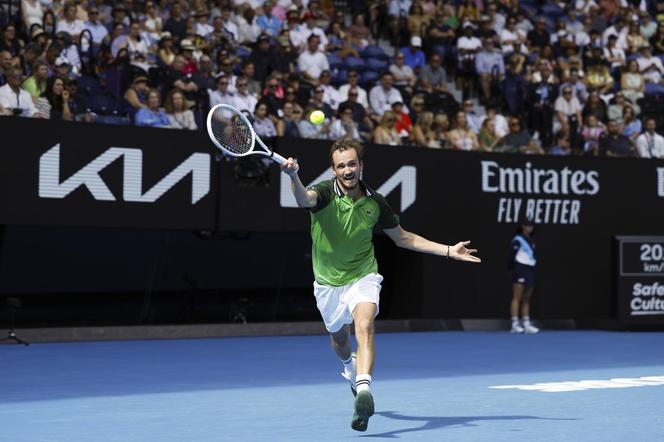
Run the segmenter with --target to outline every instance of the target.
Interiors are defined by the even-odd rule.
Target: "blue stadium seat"
[[[331,72],[331,82],[333,86],[338,87],[341,85],[345,84],[347,80],[347,71],[343,69],[333,69]]]
[[[542,15],[546,16],[552,19],[552,20],[556,20],[564,15],[564,11],[556,5],[554,4],[547,3],[542,6]]]
[[[652,96],[656,95],[661,96],[664,98],[664,85],[651,83],[645,83],[645,95],[648,96]]]
[[[131,125],[131,121],[128,117],[124,116],[112,115],[99,115],[95,118],[95,122],[104,124],[121,125],[126,126]]]
[[[387,60],[390,58],[383,49],[382,47],[375,45],[371,45],[364,48],[361,52],[361,56],[364,58],[373,58],[383,60]]]
[[[347,70],[351,69],[355,69],[359,71],[362,71],[366,69],[366,65],[365,61],[360,58],[349,56],[344,59],[344,66]]]
[[[79,77],[77,81],[78,91],[80,94],[87,97],[100,94],[103,92],[103,87],[97,78],[92,76],[84,75]]]
[[[343,62],[339,56],[335,53],[327,53],[326,56],[331,69],[339,68],[343,66]]]
[[[382,72],[388,68],[388,61],[375,58],[367,58],[365,61],[368,70],[373,70],[378,72]]]
[[[368,87],[369,85],[373,86],[374,84],[373,83],[377,82],[379,75],[379,73],[375,71],[369,70],[365,70],[367,71],[363,71],[360,75],[360,83],[363,85]]]
[[[88,97],[87,102],[87,107],[96,114],[101,115],[113,115],[120,116],[123,114],[121,104],[110,94],[104,92]]]

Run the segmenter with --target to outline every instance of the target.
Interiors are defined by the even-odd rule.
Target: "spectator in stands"
[[[24,76],[30,76],[33,74],[32,69],[35,63],[39,60],[43,53],[43,48],[37,44],[33,42],[25,46],[21,62],[21,66]],[[48,65],[47,68],[48,71]]]
[[[388,72],[384,72],[380,78],[380,83],[371,89],[369,95],[369,101],[373,112],[378,116],[382,116],[384,112],[391,110],[391,103],[398,101],[404,102],[400,92],[392,86],[393,82],[393,78],[392,74]]]
[[[68,103],[72,117],[75,121],[92,122],[94,117],[89,113],[86,100],[78,94],[78,88],[77,79],[73,78],[65,80],[65,87],[69,94],[69,98]]]
[[[276,52],[276,62],[274,69],[284,74],[295,73],[297,72],[297,66],[299,55],[296,48],[292,45],[286,33],[283,33],[277,37]]]
[[[200,36],[204,38],[214,31],[213,26],[209,24],[209,13],[207,9],[203,8],[200,8],[196,10],[194,17],[196,21],[195,26],[195,34]]]
[[[480,126],[485,119],[490,119],[493,121],[494,131],[499,139],[505,136],[509,132],[508,121],[502,114],[498,112],[498,107],[491,105],[486,107],[486,115],[480,119]]]
[[[453,48],[456,35],[454,30],[445,20],[445,14],[441,10],[437,10],[427,30],[426,39],[432,52],[438,53],[443,61],[447,57],[451,60],[451,53]]]
[[[634,147],[629,138],[620,133],[619,125],[614,120],[609,120],[607,127],[608,133],[602,137],[599,144],[598,155],[602,156],[617,157],[630,157],[634,156]]]
[[[48,65],[43,61],[38,60],[34,64],[32,70],[32,75],[23,82],[22,87],[25,90],[29,92],[34,101],[36,101],[46,89],[46,85],[49,75]]]
[[[628,29],[625,25],[625,21],[622,17],[618,17],[612,26],[607,27],[602,34],[602,44],[606,47],[610,35],[614,35],[617,37],[616,46],[621,49],[626,50],[628,49],[627,39]]]
[[[641,47],[647,43],[647,39],[642,35],[640,31],[639,22],[634,20],[630,22],[628,29],[628,33],[626,37],[628,47],[628,51],[632,54],[637,53]]]
[[[166,98],[164,105],[165,111],[170,123],[171,128],[179,129],[196,130],[197,126],[193,112],[185,107],[185,98],[181,91],[174,89],[169,92]]]
[[[185,37],[186,33],[186,24],[184,19],[182,15],[182,11],[181,4],[176,1],[171,5],[170,12],[168,20],[164,23],[163,30],[170,33],[177,42]]]
[[[259,95],[261,92],[261,86],[259,81],[255,77],[255,66],[253,62],[249,60],[245,60],[242,65],[242,75],[247,78],[248,92],[254,95]]]
[[[224,23],[223,19],[220,15],[214,17],[212,24],[212,31],[208,33],[205,37],[206,45],[210,48],[219,48],[222,50],[226,50],[232,48],[232,35],[227,32],[224,27]]]
[[[217,77],[217,89],[213,91],[212,90],[208,90],[210,107],[213,107],[219,104],[225,104],[233,106],[235,103],[235,98],[233,94],[229,91],[229,78],[224,74]]]
[[[157,7],[153,1],[148,1],[145,6],[145,14],[142,18],[141,23],[141,29],[145,34],[148,40],[148,44],[151,46],[157,43],[160,39],[163,24],[162,19],[158,14],[158,10]],[[92,9],[90,11],[91,14]]]
[[[569,75],[564,83],[559,86],[558,94],[562,96],[562,90],[565,88],[571,88],[574,96],[578,99],[581,104],[585,103],[588,98],[588,89],[586,85],[579,77],[577,69],[574,68],[569,70]]]
[[[359,84],[359,75],[358,71],[354,69],[349,69],[347,75],[347,83],[339,87],[339,97],[342,102],[348,100],[348,94],[351,89],[355,89],[358,95],[357,96],[356,101],[362,105],[365,109],[369,109],[369,105],[366,90],[362,88]]]
[[[410,104],[410,110],[408,113],[411,121],[417,121],[418,116],[424,109],[425,104],[424,95],[419,94],[412,97]]]
[[[536,21],[535,28],[527,33],[527,41],[531,49],[540,49],[545,46],[551,44],[551,36],[546,26],[546,21],[544,17],[539,17]]]
[[[42,117],[47,119],[72,121],[73,117],[69,105],[69,92],[65,87],[65,81],[63,77],[58,76],[54,76],[47,79],[46,89],[42,95],[36,100],[35,105]]]
[[[135,115],[135,125],[140,126],[157,127],[166,128],[170,127],[171,123],[167,115],[160,107],[160,95],[158,91],[154,89],[150,89],[147,94],[146,107],[139,109]]]
[[[626,100],[622,90],[615,93],[614,99],[608,108],[606,115],[606,121],[612,120],[616,122],[618,126],[622,125],[622,118],[623,110],[625,106],[629,105],[629,101]]]
[[[459,8],[458,13],[458,17],[461,22],[475,22],[479,21],[480,17],[480,10],[474,0],[463,0]]]
[[[28,117],[40,117],[39,113],[29,93],[21,88],[23,78],[19,68],[14,67],[6,70],[4,74],[7,82],[4,86],[0,87],[0,107],[5,115],[10,115]]]
[[[425,37],[425,31],[428,25],[431,18],[429,15],[424,13],[423,9],[421,4],[415,1],[410,8],[409,14],[407,18],[407,27],[410,35],[412,36]]]
[[[426,63],[426,58],[424,53],[422,50],[422,41],[421,37],[413,36],[410,40],[410,47],[402,48],[400,52],[404,55],[404,63],[412,68],[415,73],[419,73],[420,69],[424,67]]]
[[[608,121],[609,117],[607,113],[606,103],[599,97],[599,92],[596,91],[591,94],[586,103],[581,114],[583,116],[584,120],[591,115],[595,117],[599,121],[603,122]],[[618,92],[617,96],[619,95],[621,100],[624,106],[624,98],[622,92]],[[620,121],[622,121],[622,106],[620,109]]]
[[[108,34],[108,30],[106,26],[100,21],[100,16],[98,7],[92,6],[89,10],[88,14],[90,19],[84,24],[84,30],[88,30],[92,37],[93,48],[98,48],[102,43]]]
[[[249,93],[248,88],[248,79],[243,76],[237,77],[236,84],[237,91],[234,95],[233,100],[233,106],[241,111],[245,111],[251,113],[255,108],[257,103],[257,99],[255,95]]]
[[[5,50],[0,50],[0,86],[6,84],[6,78],[14,67],[13,62],[14,64],[13,57],[9,51]]]
[[[358,14],[353,17],[353,22],[348,28],[348,32],[351,40],[351,44],[361,49],[365,48],[365,47],[374,43],[369,29],[366,25],[365,16],[364,14]]]
[[[43,9],[41,0],[21,0],[21,5],[20,10],[22,14],[24,29],[29,30],[32,25],[36,24],[41,26],[43,22],[44,9]]]
[[[480,28],[476,31],[476,35],[482,42],[489,40],[493,41],[494,47],[499,47],[500,43],[499,35],[493,28],[491,24],[490,17],[486,15],[482,15],[480,18]]]
[[[621,49],[616,46],[617,38],[616,34],[609,37],[607,46],[603,50],[604,59],[610,63],[611,70],[616,70],[623,67],[625,63],[626,57],[625,52]]]
[[[463,110],[459,110],[455,115],[453,123],[453,128],[449,133],[449,138],[453,149],[468,151],[479,149],[479,142],[475,133],[469,128],[466,114]]]
[[[394,146],[403,144],[401,138],[397,132],[395,127],[396,119],[396,115],[390,111],[385,111],[381,117],[380,122],[374,131],[373,142],[377,144],[390,145]]]
[[[657,24],[652,20],[648,11],[646,10],[642,10],[639,12],[640,18],[640,32],[646,40],[650,40],[655,33],[657,29]]]
[[[650,45],[648,44],[641,47],[641,56],[637,60],[640,72],[642,75],[646,83],[652,83],[660,86],[662,79],[662,74],[664,74],[664,67],[660,59],[657,57],[652,56],[652,51]]]
[[[232,94],[236,92],[236,88],[235,85],[237,77],[233,72],[233,65],[231,59],[227,56],[222,56],[218,62],[218,71],[215,77],[223,76],[227,77],[229,83],[228,88],[228,92]],[[273,72],[271,76],[275,73]]]
[[[600,139],[605,132],[605,126],[592,114],[584,119],[585,124],[581,130],[580,134],[583,145],[583,151],[585,155],[596,156]]]
[[[148,60],[148,43],[141,37],[140,33],[141,33],[139,22],[134,22],[130,25],[125,44],[129,53],[131,64],[142,69],[146,74],[151,66]]]
[[[567,135],[561,131],[554,133],[553,144],[548,153],[551,155],[562,156],[566,156],[571,154],[571,150]]]
[[[472,94],[473,85],[475,84],[475,55],[482,46],[481,40],[473,35],[473,28],[469,25],[465,25],[463,29],[463,35],[457,41],[457,52],[458,56],[457,67],[457,87],[462,89],[463,99],[469,98]]]
[[[412,133],[412,128],[413,124],[408,114],[404,111],[404,107],[402,102],[393,102],[392,105],[392,112],[396,115],[395,129],[402,139],[409,139]]]
[[[412,94],[417,78],[412,68],[404,63],[405,58],[403,52],[399,52],[395,55],[394,62],[389,67],[389,71],[393,76],[395,86],[408,95]]]
[[[335,112],[339,107],[339,105],[342,100],[338,90],[330,84],[331,76],[329,70],[325,70],[320,73],[319,85],[318,87],[324,90],[322,101],[330,106]]]
[[[299,90],[299,81],[295,73],[295,78],[289,78],[289,80],[285,90],[284,103],[292,103],[294,108],[300,110],[302,115],[304,111],[304,107],[308,104],[308,100],[301,100],[298,94]]]
[[[450,142],[449,135],[450,123],[447,114],[443,113],[437,113],[434,118],[434,129],[436,133],[436,139],[438,140],[440,147],[444,149],[448,149],[452,147]]]
[[[554,107],[557,123],[554,127],[554,131],[558,131],[558,126],[569,138],[572,149],[575,149],[579,146],[577,138],[577,134],[579,130],[583,125],[582,109],[578,99],[574,96],[571,88],[564,88],[561,95],[555,101]]]
[[[513,48],[515,44],[521,45],[525,45],[527,38],[526,34],[521,30],[516,27],[516,18],[511,17],[507,19],[507,24],[505,28],[499,33],[500,42],[504,54],[511,52],[511,48]]]
[[[267,111],[268,111],[267,107],[265,103],[258,103],[254,113],[255,117],[253,123],[253,127],[257,134],[261,137],[273,137],[277,135],[276,127],[272,120],[268,116]]]
[[[169,67],[173,62],[176,56],[176,54],[173,48],[173,40],[170,32],[162,32],[160,35],[160,39],[158,44],[157,57],[157,62],[159,66],[164,67]]]
[[[505,78],[505,69],[502,54],[494,50],[494,42],[490,39],[484,40],[484,45],[475,58],[475,70],[479,77],[479,81],[480,89],[484,102],[489,102],[493,101],[492,86],[500,83]]]
[[[664,159],[664,137],[656,132],[656,119],[651,117],[645,118],[645,131],[636,138],[636,144],[638,156],[642,158],[655,158]]]
[[[301,53],[298,59],[298,67],[301,74],[305,80],[313,84],[317,84],[321,73],[325,70],[329,70],[329,64],[327,58],[323,52],[319,50],[319,37],[312,33],[307,40],[307,49]]]
[[[412,130],[412,139],[417,145],[432,148],[440,148],[441,146],[439,141],[436,136],[436,132],[433,128],[434,116],[432,112],[425,111],[419,114],[417,121]]]
[[[348,92],[348,99],[340,104],[340,107],[350,107],[353,112],[353,119],[356,123],[361,136],[366,139],[371,139],[370,134],[374,125],[366,109],[362,104],[358,102],[358,88],[351,87]],[[369,134],[368,138],[364,136]]]
[[[314,88],[310,101],[308,106],[321,111],[325,114],[325,119],[331,120],[334,115],[334,111],[332,107],[328,104],[323,101],[325,90],[323,86],[319,85]]]
[[[463,107],[463,111],[465,114],[468,127],[473,133],[478,134],[481,126],[481,116],[475,111],[474,106],[472,100],[464,100]]]
[[[528,108],[530,112],[530,130],[539,134],[539,138],[545,147],[549,147],[551,142],[553,130],[552,126],[554,114],[554,104],[557,98],[558,86],[557,80],[549,70],[545,63],[538,64],[538,70],[533,73],[532,78],[528,93]]]
[[[429,63],[420,70],[418,87],[423,90],[429,93],[438,92],[447,92],[447,81],[445,72],[441,65],[441,58],[437,53],[433,53],[430,58]]]
[[[353,111],[351,107],[341,107],[340,105],[338,118],[333,121],[330,127],[329,138],[335,140],[344,137],[359,141],[361,139],[357,124],[353,121]]]
[[[81,32],[85,29],[85,23],[77,18],[77,7],[75,2],[65,4],[64,9],[64,20],[59,21],[56,28],[56,33],[65,32],[69,34],[77,42]]]
[[[295,103],[291,102],[285,102],[283,108],[283,133],[279,136],[283,136],[291,138],[301,138],[298,127],[298,124],[302,117],[303,111],[300,106]]]
[[[177,55],[171,65],[168,69],[164,86],[168,88],[176,87],[184,93],[187,101],[187,107],[190,107],[196,104],[196,102],[200,88],[196,81],[200,78],[194,73],[185,73],[185,68],[187,64],[187,59],[182,55]],[[202,91],[200,92],[204,93],[207,91]]]
[[[56,35],[56,41],[63,47],[58,58],[65,59],[71,70],[65,73],[61,71],[60,75],[70,75],[77,76],[80,74],[82,65],[81,64],[78,48],[73,38],[66,32],[61,32]]]
[[[609,97],[612,89],[614,85],[614,81],[609,71],[608,67],[605,63],[601,62],[590,66],[586,78],[586,82],[590,90],[597,90],[602,98]]]
[[[256,23],[260,28],[262,33],[264,33],[272,37],[276,37],[279,33],[283,23],[279,18],[273,16],[272,11],[273,6],[274,6],[272,1],[266,1],[263,5],[256,10]]]
[[[624,96],[633,103],[636,104],[640,98],[644,98],[645,88],[645,82],[643,77],[639,71],[639,66],[637,60],[631,59],[627,66],[627,71],[622,73],[621,80],[621,90]]]
[[[636,118],[634,110],[631,106],[625,106],[623,109],[623,116],[622,123],[620,126],[620,130],[622,134],[629,138],[632,143],[635,143],[636,139],[640,134],[642,129],[642,125],[640,120]]]
[[[482,123],[481,128],[479,132],[478,139],[480,149],[489,152],[493,151],[498,144],[500,140],[496,133],[494,120],[489,118],[485,118]]]
[[[508,153],[514,153],[525,152],[531,140],[531,137],[528,131],[524,127],[523,130],[519,119],[515,117],[511,117],[508,122],[509,128],[509,133],[501,139],[497,146],[496,151]]]
[[[659,22],[658,25],[657,30],[650,40],[650,44],[654,47],[654,53],[659,55],[664,54],[664,22]]]
[[[314,107],[307,107],[305,111],[304,116],[298,123],[298,131],[303,138],[314,139],[327,139],[330,125],[330,120],[326,118],[324,124],[314,125],[310,120],[311,113],[318,109]]]
[[[134,112],[147,107],[146,100],[147,102],[147,95],[149,91],[148,78],[140,74],[139,76],[135,77],[130,86],[124,93],[123,97],[127,104],[132,108]]]

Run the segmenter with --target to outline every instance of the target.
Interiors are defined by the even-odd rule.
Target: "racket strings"
[[[233,154],[244,154],[250,151],[253,146],[253,132],[250,126],[239,116],[233,115],[229,118],[220,111],[215,111],[211,123],[212,132],[220,145]]]

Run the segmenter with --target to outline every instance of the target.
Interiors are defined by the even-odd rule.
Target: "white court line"
[[[488,388],[497,389],[515,389],[529,391],[554,392],[563,392],[578,391],[594,389],[619,388],[625,388],[664,385],[664,376],[649,376],[637,378],[614,378],[606,380],[593,380],[571,381],[517,385],[507,385],[491,386]]]

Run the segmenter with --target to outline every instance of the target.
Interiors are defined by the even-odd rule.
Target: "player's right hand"
[[[297,174],[299,170],[299,166],[296,159],[290,157],[280,166],[282,171],[290,176],[293,176]]]

